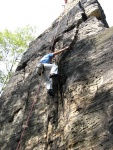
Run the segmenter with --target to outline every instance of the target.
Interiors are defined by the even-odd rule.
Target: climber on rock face
[[[57,51],[58,52],[52,52],[54,53],[49,52],[48,54],[44,55],[38,63],[36,71],[38,74],[39,75],[41,75],[42,74],[45,80],[47,89],[47,93],[51,96],[54,96],[54,94],[52,86],[52,78],[54,77],[58,77],[58,66],[54,64],[51,64],[52,57],[53,59],[54,57],[54,56],[59,54],[63,52],[64,51],[69,49],[69,47],[66,47],[62,49]]]

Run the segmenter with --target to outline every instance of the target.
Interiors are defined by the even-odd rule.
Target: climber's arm
[[[66,47],[58,51],[53,53],[54,56],[59,54],[68,49],[70,48],[68,47]]]

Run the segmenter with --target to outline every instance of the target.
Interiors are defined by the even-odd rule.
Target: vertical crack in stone
[[[78,2],[79,6],[83,12],[84,13],[81,13],[83,21],[86,21],[88,18],[85,12],[85,10],[80,1],[79,0],[79,4]]]

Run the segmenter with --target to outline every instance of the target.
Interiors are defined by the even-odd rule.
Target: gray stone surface
[[[82,0],[80,1],[70,0],[61,16],[43,33],[34,41],[30,45],[28,49],[24,54],[21,61],[18,66],[15,73],[10,80],[0,99],[0,150],[16,150],[18,144],[23,130],[25,129],[25,131],[20,144],[20,150],[94,150],[113,150],[113,71],[112,67],[113,61],[113,28],[108,28],[104,13],[99,3],[95,0]],[[56,62],[59,67],[59,77],[53,83],[55,94],[55,98],[53,99],[47,95],[47,93],[43,79],[39,77],[34,73],[36,64],[41,57],[48,52],[51,46],[54,48],[59,49],[66,46],[70,46],[70,50],[63,53],[56,58]],[[28,123],[26,127],[26,121],[33,104],[34,100],[36,100]],[[38,89],[41,83],[40,93]]]

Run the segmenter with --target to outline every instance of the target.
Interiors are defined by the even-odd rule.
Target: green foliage
[[[17,65],[21,58],[23,53],[27,50],[28,47],[30,42],[34,40],[36,37],[35,32],[36,34],[36,27],[32,27],[28,25],[27,26],[23,28],[19,28],[13,32],[12,32],[7,29],[6,29],[2,32],[0,32],[0,86],[1,92],[2,92],[6,85],[10,77],[15,70],[17,66]]]

